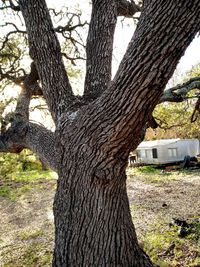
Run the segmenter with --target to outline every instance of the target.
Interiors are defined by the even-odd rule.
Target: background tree
[[[189,90],[187,85],[196,82],[196,80],[189,81],[185,86],[187,93],[181,86],[163,91],[179,60],[188,46],[199,30],[200,14],[200,4],[198,0],[190,1],[176,1],[162,0],[144,1],[139,22],[115,77],[111,81],[111,68],[114,33],[118,15],[131,16],[142,9],[133,2],[122,0],[93,0],[91,18],[86,46],[86,74],[83,97],[76,96],[73,92],[63,61],[61,49],[46,4],[44,0],[18,0],[19,6],[15,5],[12,1],[5,1],[13,10],[21,11],[25,21],[28,38],[30,56],[33,61],[31,65],[29,74],[26,73],[20,83],[22,88],[10,126],[4,127],[0,137],[0,150],[6,152],[18,152],[25,148],[29,148],[39,155],[41,159],[58,172],[59,178],[54,204],[55,228],[55,244],[53,266],[153,266],[149,258],[139,246],[131,218],[126,188],[126,176],[125,171],[130,150],[135,149],[143,139],[147,126],[155,124],[151,114],[158,103],[164,101],[182,101]],[[38,94],[43,95],[46,101],[56,128],[54,133],[39,125],[29,121],[29,106],[31,97]]]
[[[153,113],[154,118],[155,118],[158,125],[157,129],[148,128],[145,138],[148,140],[158,139],[175,138],[181,138],[185,139],[190,138],[200,138],[199,124],[200,122],[199,111],[199,107],[198,100],[200,95],[199,92],[200,69],[200,65],[198,64],[191,69],[182,79],[182,84],[178,86],[179,88],[178,90],[182,91],[182,98],[180,103],[175,102],[165,102],[157,105]],[[174,90],[172,88],[170,90]]]

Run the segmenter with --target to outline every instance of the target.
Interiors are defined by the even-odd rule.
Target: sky
[[[122,17],[118,19],[118,23],[116,29],[115,37],[114,41],[113,64],[113,77],[117,69],[119,64],[126,50],[128,44],[133,34],[136,27],[132,19],[125,19],[125,21]],[[178,73],[178,78],[184,75],[184,73],[190,70],[194,66],[200,62],[200,55],[199,51],[200,45],[200,37],[194,39],[194,40],[188,48],[185,54],[181,59],[176,71],[176,77]],[[89,4],[90,0],[84,0],[80,1],[76,0],[71,1],[67,0],[61,0],[57,1],[53,0],[46,0],[48,7],[52,7],[58,10],[62,7],[67,6],[69,11],[73,12],[75,8],[81,8],[83,16],[83,21],[87,20],[89,21],[91,9],[91,5]],[[78,81],[80,88],[83,87],[83,81]],[[81,64],[81,69],[84,70],[83,62]],[[0,19],[3,23],[3,18],[0,18]],[[81,89],[78,88],[78,91],[81,92]],[[86,35],[84,31],[84,38]],[[3,32],[0,33],[3,34]]]
[[[124,18],[120,18],[117,25],[116,30],[114,46],[113,61],[113,76],[116,71],[119,64],[126,50],[126,48],[133,34],[135,27],[131,19],[122,20]],[[199,63],[200,63],[200,37],[197,38],[196,37],[188,48],[185,54],[181,59],[179,64],[177,67],[177,71],[181,73],[184,73],[188,71],[194,66]],[[80,7],[80,8],[83,12],[84,18],[89,20],[91,8],[91,4],[90,6],[89,3],[91,1],[85,0],[80,1],[76,0],[73,0],[73,2],[69,0],[60,0],[59,5],[67,6],[68,4],[69,9],[73,9],[74,6]],[[57,7],[58,7],[58,2],[53,0],[46,0],[48,6]]]
[[[132,19],[125,19],[125,21],[122,17],[118,19],[118,23],[116,29],[114,44],[113,61],[113,76],[116,71],[121,60],[126,50],[126,48],[133,34],[135,27]],[[199,53],[200,45],[200,36],[194,40],[188,48],[185,54],[181,59],[179,64],[177,68],[178,73],[185,73],[198,63],[200,63],[200,51]],[[46,0],[48,7],[52,7],[58,10],[62,7],[68,7],[68,10],[73,12],[74,8],[78,8],[82,10],[83,20],[87,20],[89,21],[91,9],[90,0],[84,0],[80,1],[76,0],[70,1],[72,0],[61,0],[57,1],[53,0]],[[4,17],[0,18],[1,23],[2,25]],[[84,35],[85,37],[85,32]]]
[[[178,66],[176,67],[179,69],[183,72],[187,71],[197,64],[200,63],[200,37],[196,37],[187,49],[184,56],[182,57]]]

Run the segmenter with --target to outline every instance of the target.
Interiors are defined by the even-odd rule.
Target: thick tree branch
[[[195,89],[200,89],[200,77],[195,77],[182,84],[180,84],[176,86],[165,90],[160,100],[160,103],[168,101],[169,102],[181,102],[187,99],[187,94],[191,91]]]
[[[92,0],[92,12],[91,19],[87,41],[86,50],[86,75],[85,80],[84,99],[90,101],[96,99],[106,89],[111,80],[111,65],[112,61],[113,41],[115,28],[117,20],[117,10],[116,1],[114,0],[109,1],[105,0],[102,1],[98,0]]]
[[[37,82],[39,77],[37,71],[36,66],[32,62],[30,74],[25,76],[21,83],[21,92],[18,98],[15,112],[11,114],[8,114],[4,120],[1,124],[0,145],[0,152],[10,152],[17,153],[21,152],[24,148],[28,148],[37,154],[44,163],[52,168],[52,169],[57,170],[58,159],[56,150],[55,149],[55,137],[54,133],[37,124],[31,123],[29,121],[29,106],[32,95],[41,95],[42,92]]]
[[[39,157],[42,161],[43,162],[55,171],[59,170],[58,169],[59,159],[59,155],[55,147],[56,140],[55,135],[56,134],[52,132],[41,126],[37,124],[34,124],[29,122],[28,126],[28,131],[26,135],[26,138],[25,143],[27,147],[28,148],[39,156]]]
[[[111,67],[112,61],[113,41],[115,28],[117,20],[117,16],[131,17],[137,12],[141,10],[133,1],[129,2],[125,0],[114,0],[108,3],[108,1],[101,1],[95,0],[91,3],[93,3],[92,13],[88,36],[87,40],[86,51],[86,55],[87,59],[86,64],[86,75],[85,82],[84,99],[87,101],[91,101],[95,99],[100,96],[102,92],[106,90],[111,80]]]
[[[109,89],[96,101],[89,108],[89,112],[85,112],[76,120],[84,129],[84,124],[87,129],[85,138],[85,142],[91,147],[98,142],[99,145],[98,150],[105,154],[106,158],[113,159],[126,158],[130,149],[136,148],[143,138],[148,124],[149,117],[159,100],[168,81],[172,75],[182,55],[199,30],[200,16],[200,3],[198,0],[192,1],[179,0],[179,6],[176,1],[164,0],[153,0],[149,5],[144,6],[136,31],[131,41],[117,73]]]
[[[29,123],[22,121],[16,122],[16,120],[6,132],[0,134],[0,152],[20,153],[23,149],[27,148],[36,153],[43,162],[51,168],[57,172],[59,158],[57,152],[55,148],[55,138],[54,133],[37,124]]]
[[[25,22],[28,34],[30,53],[31,58],[33,59],[37,67],[38,73],[42,86],[46,90],[43,90],[44,96],[46,100],[51,113],[54,120],[57,124],[59,118],[64,111],[71,106],[75,98],[71,88],[67,74],[62,60],[61,49],[54,30],[46,4],[44,0],[39,1],[37,0],[20,0],[19,3]]]

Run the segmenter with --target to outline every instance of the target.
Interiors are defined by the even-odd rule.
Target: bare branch
[[[62,54],[66,59],[70,61],[72,65],[76,65],[75,61],[78,60],[86,60],[86,59],[80,56],[75,57],[71,57],[66,54],[67,53],[62,53]]]
[[[160,100],[160,103],[168,101],[171,102],[181,102],[184,100],[188,99],[187,94],[191,91],[195,89],[200,89],[200,77],[195,77],[193,78],[192,78],[188,81],[184,83],[168,89],[164,91],[162,96]]]
[[[26,31],[22,30],[17,27],[17,25],[14,25],[16,24],[10,22],[6,22],[4,25],[0,25],[0,27],[10,26],[8,25],[10,25],[14,27],[16,31],[14,32],[18,33],[21,33],[26,34]]]
[[[55,32],[60,33],[67,31],[70,32],[74,30],[79,27],[84,27],[84,26],[89,24],[86,22],[77,24],[73,26],[70,25],[70,22],[68,22],[68,24],[64,26],[56,26],[58,27],[54,28]]]
[[[9,4],[11,4],[9,6],[7,5],[0,7],[0,10],[4,10],[10,8],[15,11],[20,11],[20,7],[15,5],[12,0],[9,0]],[[3,0],[1,1],[4,3],[7,1]]]

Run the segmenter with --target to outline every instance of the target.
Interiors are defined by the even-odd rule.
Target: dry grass
[[[191,219],[195,217],[200,217],[200,200],[199,196],[200,188],[200,171],[186,172],[160,173],[160,170],[144,169],[129,169],[127,184],[131,210],[134,222],[140,243],[158,265],[162,267],[200,267],[200,260],[199,241],[196,237],[192,236],[185,238],[179,239],[177,229],[168,227],[172,218],[187,219]],[[55,189],[56,179],[35,182],[35,187],[31,187],[22,194],[18,195],[14,201],[5,196],[0,198],[0,267],[40,267],[51,266],[52,251],[53,245],[53,225],[52,206]]]

